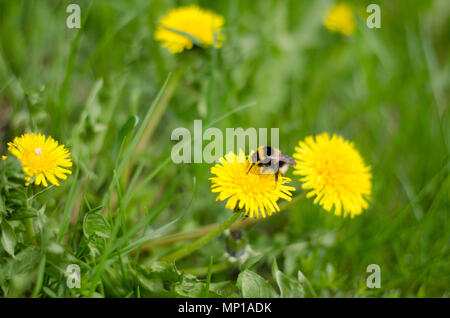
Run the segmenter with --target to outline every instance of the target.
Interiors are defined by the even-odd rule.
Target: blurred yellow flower
[[[219,194],[216,200],[228,200],[226,204],[226,208],[233,210],[237,208],[244,211],[247,216],[254,218],[264,218],[280,210],[277,202],[279,198],[290,201],[292,196],[291,192],[296,190],[292,187],[285,184],[292,180],[281,175],[276,183],[274,174],[260,174],[259,167],[255,166],[249,171],[251,165],[242,150],[238,156],[231,152],[224,157],[220,159],[220,163],[211,168],[211,173],[217,176],[210,178],[212,184],[211,191]]]
[[[356,27],[356,23],[353,11],[350,5],[343,3],[336,4],[329,10],[324,19],[324,24],[329,31],[338,32],[347,36],[352,35]]]
[[[62,145],[58,145],[57,141],[50,137],[46,138],[45,135],[37,134],[39,135],[27,133],[15,138],[13,142],[8,143],[8,151],[20,160],[22,165],[23,170],[26,175],[26,186],[33,182],[37,185],[41,184],[46,187],[48,186],[47,179],[56,186],[60,185],[56,177],[63,180],[67,179],[66,174],[71,174],[70,170],[64,168],[72,167],[72,162],[70,156],[70,152]]]
[[[188,50],[192,48],[194,44],[201,46],[209,47],[215,44],[215,48],[220,48],[225,37],[221,33],[225,21],[223,17],[211,11],[202,9],[195,5],[189,5],[172,9],[164,16],[159,20],[159,24],[155,33],[155,39],[162,42],[162,46],[167,48],[173,53],[179,53],[184,50]]]
[[[371,193],[371,179],[370,166],[366,166],[357,150],[355,150],[353,142],[345,141],[342,137],[334,134],[331,139],[327,132],[316,136],[315,140],[311,135],[304,140],[299,142],[299,146],[295,148],[294,159],[298,162],[293,173],[303,177],[299,180],[303,182],[302,189],[312,190],[306,194],[308,198],[315,196],[314,204],[319,203],[325,210],[330,211],[335,206],[334,214],[353,217],[362,213],[362,210],[367,208],[369,197]]]

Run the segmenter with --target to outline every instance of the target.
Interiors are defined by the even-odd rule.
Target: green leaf
[[[111,232],[111,227],[109,224],[100,213],[96,212],[92,213],[93,212],[86,214],[83,224],[83,231],[85,236],[89,239],[93,235],[106,239],[110,238]]]
[[[150,264],[149,268],[150,272],[149,276],[152,277],[156,277],[161,278],[166,281],[172,282],[179,281],[181,274],[176,268],[174,262],[154,261]]]
[[[312,286],[310,282],[302,272],[303,271],[298,270],[298,279],[301,284],[306,287],[309,292],[311,296],[316,298],[317,296],[317,295]]]
[[[185,297],[192,297],[197,298],[202,296],[202,293],[204,289],[205,284],[201,282],[194,276],[189,274],[185,274],[180,282],[174,284],[174,291],[179,295]]]
[[[96,208],[90,212],[85,215],[83,222],[83,231],[84,235],[88,240],[88,245],[89,249],[94,257],[99,256],[104,252],[107,245],[107,241],[111,236],[112,231],[110,225]]]
[[[10,224],[5,220],[3,220],[1,226],[1,241],[2,245],[6,252],[12,256],[14,256],[14,250],[16,243],[16,236],[14,231]]]
[[[27,196],[23,188],[19,188],[21,189],[17,189],[11,190],[7,196],[6,203],[7,207],[14,206],[23,207],[27,205]]]
[[[240,267],[241,270],[244,270],[249,269],[260,261],[264,255],[265,254],[259,254],[248,258]]]
[[[220,281],[222,282],[211,283],[210,286],[209,293],[209,297],[213,297],[214,293],[215,294],[221,297],[233,297],[233,293],[235,292],[235,287],[233,282],[229,281]],[[238,297],[237,294],[236,297]]]
[[[85,217],[83,223],[83,231],[84,235],[88,240],[88,246],[90,250],[93,255],[101,255],[104,250],[106,246],[106,240],[110,238],[112,230],[110,225],[99,212],[89,212]]]
[[[8,219],[9,220],[21,220],[29,218],[37,217],[37,210],[33,208],[23,207],[24,208],[19,208],[15,210],[14,211]]]
[[[25,174],[23,173],[20,161],[15,157],[13,156],[8,156],[2,167],[2,171],[3,171],[8,180],[10,183],[12,178],[13,179],[20,180],[22,186],[23,186]]]
[[[275,259],[272,266],[272,275],[276,282],[279,288],[280,292],[282,298],[303,298],[305,295],[304,288],[301,282],[288,276],[279,270]]]
[[[10,259],[7,264],[7,270],[6,277],[9,279],[17,275],[30,272],[37,269],[37,267],[40,257],[40,252],[35,246],[31,246],[24,249],[18,253],[15,257]]]
[[[153,278],[151,279],[148,278],[144,275],[140,273],[136,273],[136,277],[138,281],[140,286],[144,289],[150,292],[152,296],[160,297],[164,297],[168,298],[177,296],[175,294],[171,293],[164,288],[164,283],[162,279]]]
[[[237,281],[237,285],[240,290],[243,297],[248,298],[269,298],[278,296],[272,286],[263,278],[254,272],[250,270],[245,270],[239,274]]]
[[[6,207],[4,202],[4,198],[0,195],[0,214],[5,213],[6,213]]]

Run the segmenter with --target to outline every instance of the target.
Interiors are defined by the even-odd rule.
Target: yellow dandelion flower
[[[339,3],[334,5],[326,15],[323,22],[324,22],[325,27],[331,31],[340,33],[347,36],[352,35],[356,27],[356,23],[354,15],[352,8],[348,4],[344,3]]]
[[[159,20],[159,24],[155,33],[155,39],[162,42],[162,46],[167,48],[173,53],[179,53],[185,50],[192,49],[194,44],[202,46],[209,47],[215,44],[215,48],[220,48],[225,37],[221,33],[225,21],[223,17],[211,11],[202,9],[195,5],[190,5],[172,9],[164,16]]]
[[[362,213],[362,210],[368,208],[368,202],[371,191],[371,179],[370,166],[366,166],[357,150],[355,150],[353,142],[345,141],[342,137],[334,134],[331,139],[327,132],[316,136],[315,141],[312,136],[307,137],[304,141],[300,141],[298,147],[294,147],[296,152],[293,157],[298,162],[293,173],[303,177],[299,180],[303,182],[302,189],[312,190],[306,194],[308,198],[315,196],[314,204],[319,203],[325,210],[330,211],[335,206],[334,214],[353,217]]]
[[[62,145],[60,145],[50,136],[46,138],[45,135],[37,134],[39,135],[27,133],[15,138],[13,142],[8,143],[8,151],[20,160],[24,173],[27,175],[25,179],[27,186],[34,181],[36,185],[48,186],[47,179],[53,184],[59,186],[58,178],[63,180],[67,179],[66,174],[71,174],[70,169],[64,169],[72,166],[72,162],[70,156],[70,152]]]
[[[245,214],[253,218],[264,218],[280,210],[277,202],[279,198],[290,201],[292,195],[291,191],[296,191],[293,187],[286,185],[291,179],[280,175],[276,183],[274,174],[261,174],[258,167],[255,166],[249,171],[251,165],[242,150],[238,156],[231,152],[224,157],[220,159],[220,163],[211,168],[211,173],[216,176],[210,178],[212,184],[211,191],[219,194],[216,200],[220,201],[228,200],[226,204],[226,208],[233,210],[237,208],[244,211]]]

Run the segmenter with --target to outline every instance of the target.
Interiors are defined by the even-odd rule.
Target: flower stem
[[[217,223],[208,225],[189,231],[166,235],[154,240],[148,244],[142,246],[141,251],[151,250],[158,247],[172,244],[183,241],[192,240],[207,234],[217,228],[220,225],[216,224]],[[244,218],[233,224],[229,229],[237,229],[244,228],[248,226],[267,219],[260,220],[251,218]],[[280,210],[282,211],[305,198],[305,194],[304,193],[294,197],[290,202],[284,202],[280,204]]]
[[[221,224],[216,228],[212,231],[188,245],[168,255],[163,258],[164,261],[176,261],[181,259],[190,254],[207,243],[221,234],[225,230],[230,227],[234,223],[236,222],[241,215],[241,213],[234,213],[228,220]]]
[[[27,242],[28,240],[30,244],[33,241],[34,235],[32,220],[32,218],[26,218],[24,221],[25,225],[26,233]]]

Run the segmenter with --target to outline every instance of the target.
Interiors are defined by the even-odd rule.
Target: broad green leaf
[[[275,259],[272,266],[272,275],[275,280],[276,281],[280,291],[280,296],[283,298],[303,298],[305,295],[304,288],[301,282],[288,276],[279,270]]]
[[[33,208],[23,207],[24,208],[19,208],[14,210],[14,211],[8,219],[9,220],[24,220],[22,219],[32,218],[37,216],[37,210]]]
[[[156,295],[159,297],[174,297],[177,295],[172,294],[164,288],[164,283],[162,279],[153,278],[151,279],[147,278],[144,274],[138,273],[137,272],[136,277],[142,289],[146,289],[147,291],[151,292],[152,295]]]
[[[240,267],[241,270],[244,270],[249,269],[260,261],[264,255],[265,254],[257,254],[259,255],[252,256],[247,259]]]
[[[111,227],[101,214],[96,212],[92,213],[92,212],[86,215],[84,219],[83,226],[83,231],[85,236],[89,239],[93,235],[106,239],[110,238],[111,232]]]
[[[186,297],[201,297],[204,287],[205,284],[201,282],[194,276],[189,274],[185,274],[180,282],[174,284],[174,290],[178,295]]]
[[[83,231],[85,236],[88,240],[88,246],[90,250],[93,255],[100,255],[104,250],[106,246],[106,240],[111,237],[111,227],[110,225],[99,212],[89,212],[85,217],[83,223]]]
[[[302,285],[306,287],[312,297],[317,297],[317,295],[312,286],[310,282],[303,273],[299,270],[298,271],[298,280]]]
[[[209,296],[212,296],[212,293],[214,293],[221,297],[232,297],[233,293],[235,289],[234,284],[230,281],[220,281],[222,282],[212,283],[210,285],[210,292]]]
[[[237,285],[240,290],[243,297],[248,298],[269,298],[278,296],[273,288],[265,279],[254,272],[250,270],[245,270],[239,274],[237,281]]]
[[[11,258],[7,265],[8,270],[7,273],[7,277],[10,278],[16,275],[25,273],[30,272],[36,269],[40,258],[40,251],[36,247],[30,246],[19,252],[15,257],[16,258]]]
[[[6,252],[12,256],[14,256],[14,250],[16,243],[16,236],[14,231],[10,224],[5,220],[3,220],[1,226],[1,241],[2,245]]]
[[[173,262],[157,261],[155,261],[150,264],[149,268],[150,272],[149,275],[151,277],[157,277],[162,279],[166,281],[174,282],[179,280],[182,274],[178,271]]]
[[[13,206],[17,206],[21,207],[27,205],[27,196],[23,189],[15,189],[10,191],[7,197],[6,204],[8,207]]]

